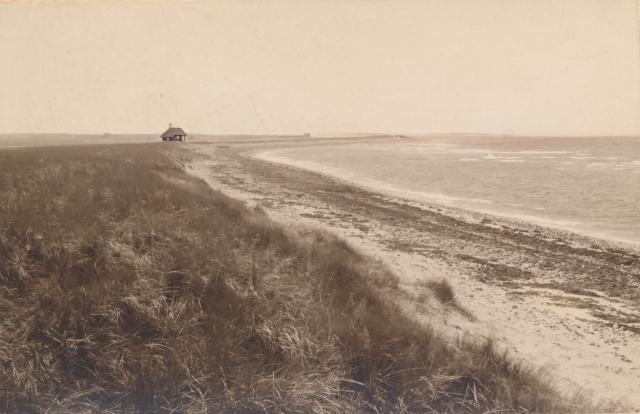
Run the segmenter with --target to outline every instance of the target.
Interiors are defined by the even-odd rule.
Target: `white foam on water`
[[[596,158],[598,157],[592,156],[579,155],[577,156],[572,156],[568,157],[571,159],[578,160],[587,160]]]
[[[522,151],[518,151],[518,153],[523,154],[539,155],[554,154],[572,154],[575,152],[569,151],[548,151],[528,150],[524,150]]]

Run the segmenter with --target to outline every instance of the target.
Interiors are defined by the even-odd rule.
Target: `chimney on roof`
[[[172,128],[172,123],[170,123],[169,126],[169,128]]]

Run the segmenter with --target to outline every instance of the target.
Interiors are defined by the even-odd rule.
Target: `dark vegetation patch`
[[[455,299],[454,293],[452,288],[446,279],[442,279],[437,281],[431,281],[427,282],[427,286],[433,293],[438,300],[443,304],[448,304],[452,303]]]
[[[626,330],[640,335],[640,316],[633,314],[629,314],[622,312],[604,312],[597,309],[591,312],[595,316],[605,321],[604,324],[610,327]]]
[[[528,368],[496,350],[490,342],[463,342],[452,346],[430,330],[406,317],[384,292],[397,286],[397,278],[377,263],[363,257],[335,237],[315,231],[287,231],[267,219],[262,211],[250,210],[184,173],[177,160],[184,164],[187,154],[176,146],[142,145],[24,149],[0,153],[0,411],[8,412],[454,412],[518,412],[567,411],[571,408],[546,381]]]
[[[591,297],[601,297],[601,295],[596,292],[590,290],[584,289],[578,286],[570,286],[556,282],[548,282],[544,283],[534,283],[527,285],[536,288],[543,288],[556,289],[561,290],[567,293],[584,296]]]
[[[478,319],[475,316],[458,302],[455,297],[454,291],[452,287],[446,279],[440,279],[438,280],[430,280],[419,282],[415,285],[426,288],[440,304],[446,306],[459,313],[468,319],[474,321]],[[418,296],[418,301],[422,303],[426,301],[427,297],[423,293]]]
[[[457,258],[465,261],[471,263],[476,266],[476,272],[480,280],[487,283],[514,282],[531,279],[535,277],[534,273],[519,267],[493,262],[486,259],[466,254],[458,254]]]

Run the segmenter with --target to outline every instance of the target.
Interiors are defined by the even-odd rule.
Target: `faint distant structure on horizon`
[[[168,129],[161,136],[163,142],[172,141],[186,141],[187,135],[184,130],[178,127],[174,127],[170,122]]]

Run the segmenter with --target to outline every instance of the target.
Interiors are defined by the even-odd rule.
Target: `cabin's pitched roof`
[[[188,135],[180,128],[176,127],[170,127],[167,131],[162,134],[161,137],[166,138],[173,138],[179,136],[184,136]]]

